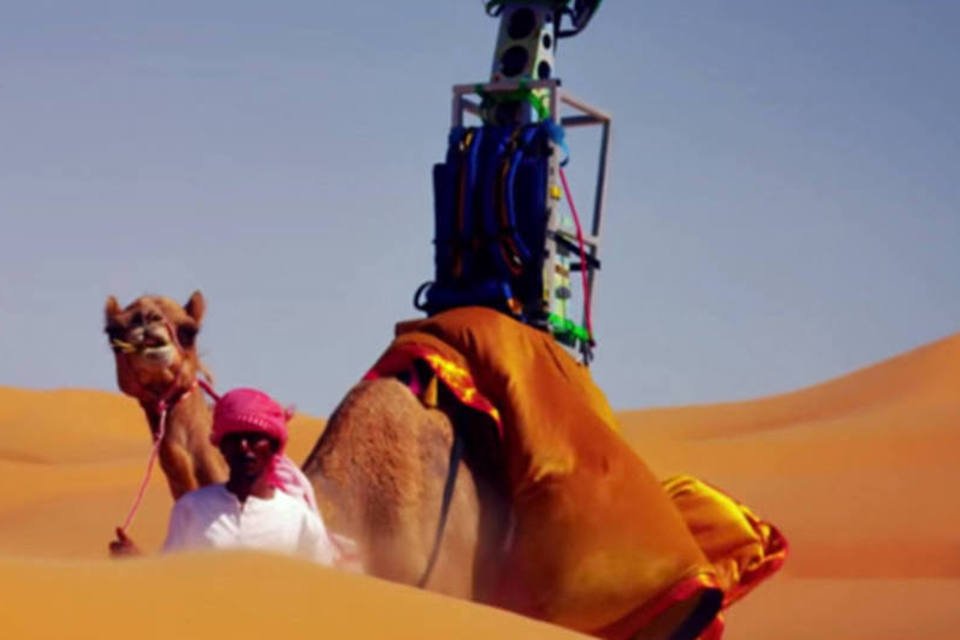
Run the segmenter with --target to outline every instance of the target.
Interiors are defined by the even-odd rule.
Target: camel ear
[[[184,307],[184,308],[188,315],[194,319],[199,326],[205,313],[205,300],[202,294],[199,290],[193,291],[193,293]]]
[[[105,310],[105,317],[107,324],[116,316],[120,314],[122,310],[116,298],[112,294],[106,299]]]

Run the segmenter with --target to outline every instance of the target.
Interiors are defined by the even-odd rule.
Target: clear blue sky
[[[451,84],[487,79],[498,25],[476,0],[310,2],[44,1],[0,3],[0,384],[36,388],[69,387],[115,389],[112,359],[101,331],[103,300],[113,293],[125,304],[146,291],[185,299],[200,288],[211,305],[200,345],[222,388],[254,384],[314,415],[325,415],[387,345],[394,321],[413,316],[413,290],[432,275],[432,200],[429,169],[445,152]],[[583,35],[561,42],[556,70],[570,92],[614,114],[614,135],[595,312],[600,344],[593,374],[618,409],[742,399],[805,387],[960,330],[960,3],[952,1],[607,0]],[[591,137],[573,137],[571,168],[581,209],[590,203],[584,176],[596,158]]]

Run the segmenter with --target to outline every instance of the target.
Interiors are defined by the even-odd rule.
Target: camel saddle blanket
[[[366,380],[389,376],[404,377],[417,362],[424,363],[462,404],[487,415],[499,436],[513,519],[500,587],[492,603],[523,614],[607,638],[629,637],[682,602],[696,603],[676,623],[677,630],[697,616],[715,620],[700,638],[719,638],[723,628],[717,609],[736,600],[781,566],[788,546],[777,529],[719,490],[688,476],[660,482],[619,434],[614,412],[584,366],[574,360],[550,335],[485,307],[460,307],[424,319],[399,323],[394,341],[366,376]]]

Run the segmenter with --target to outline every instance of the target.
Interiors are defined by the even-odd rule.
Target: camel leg
[[[192,457],[186,449],[179,444],[165,440],[161,443],[159,455],[160,463],[175,501],[182,495],[199,487]]]

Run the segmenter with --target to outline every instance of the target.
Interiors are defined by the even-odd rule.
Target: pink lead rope
[[[155,463],[159,453],[160,446],[166,431],[169,406],[169,399],[175,391],[175,387],[171,387],[165,396],[158,401],[158,407],[160,411],[158,431],[154,435],[154,443],[147,461],[145,473],[134,500],[120,529],[125,535],[141,504],[150,481]],[[195,384],[199,385],[208,395],[216,401],[220,398],[208,382],[198,377]],[[185,396],[192,391],[192,387],[183,395]]]
[[[158,430],[154,435],[154,443],[147,462],[146,470],[133,503],[120,529],[125,534],[139,508],[150,480],[155,462],[158,455],[160,445],[164,436],[166,427],[166,421],[168,410],[167,401],[163,398],[158,404],[160,411],[159,426]]]

